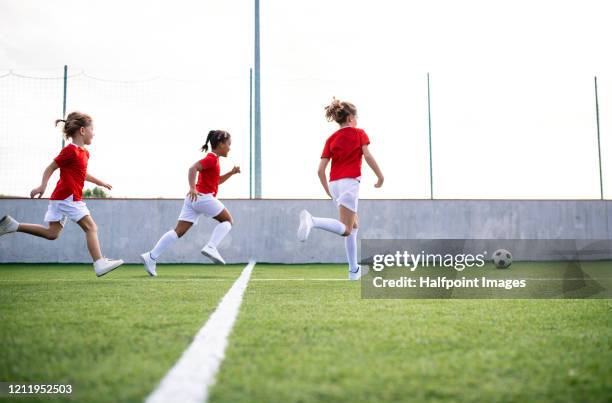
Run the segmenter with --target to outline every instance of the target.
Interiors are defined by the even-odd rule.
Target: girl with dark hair
[[[161,253],[184,235],[192,226],[198,222],[200,215],[213,218],[219,222],[214,229],[209,241],[200,252],[216,263],[226,264],[216,248],[232,228],[233,220],[229,212],[221,202],[216,198],[218,186],[235,174],[240,173],[240,167],[236,166],[226,174],[220,175],[219,157],[227,157],[231,147],[231,137],[228,132],[221,130],[213,130],[208,133],[206,141],[201,150],[205,152],[211,147],[211,152],[190,167],[188,173],[189,191],[185,199],[176,227],[163,235],[152,250],[141,255],[147,273],[151,276],[156,276],[156,262]]]
[[[87,172],[87,167],[90,154],[84,145],[91,145],[94,136],[93,121],[89,115],[79,112],[72,112],[64,119],[56,120],[55,125],[60,127],[66,139],[72,139],[71,143],[64,147],[59,154],[44,171],[41,184],[30,192],[30,198],[36,197],[41,198],[45,191],[50,177],[56,169],[60,168],[60,178],[51,196],[46,215],[44,221],[48,223],[48,228],[35,224],[20,223],[9,216],[4,216],[0,221],[0,235],[12,232],[23,232],[50,240],[54,240],[58,238],[68,218],[78,224],[85,233],[88,250],[94,261],[94,271],[98,277],[106,274],[123,264],[122,260],[112,260],[103,258],[100,248],[97,232],[97,227],[86,205],[82,200],[82,192],[85,180],[111,190],[112,186],[94,177]]]
[[[374,186],[378,188],[382,186],[384,179],[383,175],[376,161],[370,152],[368,146],[371,142],[364,130],[357,128],[357,108],[351,103],[334,99],[330,105],[325,108],[327,121],[334,121],[339,124],[340,128],[327,139],[322,153],[318,171],[318,176],[325,191],[333,200],[339,211],[339,220],[331,218],[314,217],[306,210],[302,210],[300,214],[300,222],[297,234],[299,240],[303,242],[307,239],[312,228],[322,229],[336,234],[345,237],[345,244],[346,254],[349,266],[348,280],[358,280],[361,276],[361,269],[357,261],[357,245],[358,217],[357,212],[361,174],[362,156],[377,176],[378,180]],[[331,164],[330,179],[328,184],[325,172],[330,160]]]

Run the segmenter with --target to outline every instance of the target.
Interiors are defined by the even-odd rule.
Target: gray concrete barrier
[[[612,239],[612,201],[579,200],[360,200],[360,239],[433,238],[604,239]],[[228,263],[243,263],[253,258],[260,262],[289,263],[332,263],[345,261],[343,239],[333,234],[315,230],[307,242],[301,243],[295,240],[299,211],[305,207],[316,216],[337,217],[337,211],[330,200],[223,200],[233,217],[236,225],[218,248]],[[163,233],[174,227],[183,202],[182,200],[140,200],[104,199],[86,201],[99,228],[99,236],[104,256],[121,258],[130,263],[139,262],[139,254],[152,248]],[[86,248],[83,232],[75,223],[69,222],[59,238],[53,242],[20,233],[0,237],[0,263],[17,262],[35,263],[44,262],[80,263],[92,261]],[[216,222],[201,216],[199,225],[193,228],[159,259],[161,263],[209,263],[199,251],[207,241]],[[0,215],[9,214],[21,222],[41,223],[47,208],[48,200],[12,199],[0,199]]]

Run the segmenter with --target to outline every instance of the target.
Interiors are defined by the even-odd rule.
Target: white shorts
[[[196,225],[201,214],[207,217],[214,217],[220,214],[225,208],[223,204],[211,194],[198,194],[198,197],[196,201],[192,201],[189,196],[186,197],[180,214],[178,220],[190,222]]]
[[[49,223],[52,222],[60,222],[61,225],[64,226],[68,218],[74,222],[78,222],[84,217],[91,214],[84,201],[73,201],[73,195],[70,195],[69,197],[63,200],[52,200],[49,202],[48,209],[45,215],[44,221]]]
[[[329,188],[335,203],[338,208],[341,205],[356,213],[358,208],[360,178],[345,178],[329,182]]]

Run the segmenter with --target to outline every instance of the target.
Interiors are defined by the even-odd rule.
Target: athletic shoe
[[[348,276],[349,281],[355,281],[360,279],[362,273],[361,270],[361,266],[359,266],[357,270],[358,271],[352,272],[349,268],[349,278]]]
[[[140,255],[141,259],[145,267],[146,272],[151,276],[153,277],[157,276],[156,271],[156,260],[155,260],[151,257],[150,252],[146,252]]]
[[[297,232],[297,236],[298,240],[302,242],[306,241],[309,235],[313,225],[312,215],[306,210],[301,210],[299,217],[300,222],[299,227]]]
[[[205,245],[201,251],[202,254],[210,259],[215,263],[217,264],[221,264],[225,265],[226,264],[224,260],[219,253],[217,249],[207,244],[208,245]]]
[[[99,277],[103,276],[108,273],[112,271],[123,264],[123,260],[119,259],[117,260],[113,260],[105,258],[102,258],[94,263],[94,268],[96,276]]]
[[[18,222],[10,216],[6,215],[0,221],[0,236],[1,236],[8,233],[16,232],[18,228],[19,224],[19,222]]]

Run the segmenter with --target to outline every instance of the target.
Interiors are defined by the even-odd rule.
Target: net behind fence
[[[315,172],[324,141],[337,127],[323,119],[323,108],[333,96],[352,101],[359,108],[359,124],[372,137],[371,149],[385,173],[386,183],[382,190],[373,189],[374,176],[364,163],[361,193],[362,198],[433,198],[580,199],[600,199],[602,189],[612,189],[612,169],[607,156],[612,155],[612,136],[608,125],[612,118],[612,82],[605,77],[598,77],[600,147],[598,147],[594,84],[592,77],[555,74],[527,80],[522,76],[500,77],[493,72],[433,73],[429,84],[424,74],[381,74],[378,70],[369,75],[334,77],[319,76],[297,77],[278,71],[262,78],[262,138],[263,196],[271,198],[325,198]],[[69,72],[67,83],[67,111],[80,110],[94,117],[96,137],[91,147],[90,173],[114,185],[111,197],[152,198],[182,198],[187,190],[187,168],[201,157],[200,148],[209,129],[227,129],[233,137],[231,156],[222,160],[222,172],[240,164],[242,172],[223,185],[220,198],[248,198],[250,194],[251,164],[249,71],[234,70],[225,74],[186,80],[151,76],[135,80],[106,79],[81,71]],[[62,139],[52,123],[62,115],[64,77],[62,69],[42,72],[6,72],[0,75],[0,195],[25,197],[40,181],[43,171],[60,149]],[[57,172],[48,185],[55,186]],[[599,152],[602,162],[600,185]]]

